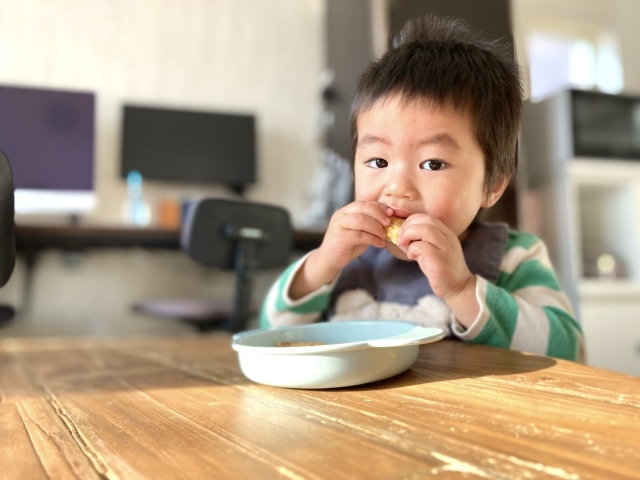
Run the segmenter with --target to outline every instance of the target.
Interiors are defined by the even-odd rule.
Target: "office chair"
[[[0,150],[0,287],[4,286],[8,281],[14,269],[16,253],[14,227],[14,190],[11,169],[7,157]],[[0,327],[8,322],[15,316],[15,310],[10,305],[0,305]]]
[[[235,291],[233,301],[225,302],[195,302],[175,300],[155,300],[137,303],[134,307],[135,311],[179,319],[194,325],[199,331],[222,330],[237,332],[246,329],[251,315],[255,310],[251,308],[251,293],[255,270],[280,266],[287,264],[292,242],[292,230],[289,215],[285,209],[270,205],[223,199],[203,199],[190,206],[181,230],[181,248],[193,259],[202,265],[235,271]]]

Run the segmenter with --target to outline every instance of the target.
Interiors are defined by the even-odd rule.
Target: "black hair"
[[[358,141],[357,122],[358,115],[391,94],[400,93],[404,101],[424,100],[436,105],[450,104],[455,108],[469,113],[473,119],[475,134],[485,156],[485,173],[484,186],[487,194],[498,181],[511,178],[517,165],[517,143],[522,105],[522,90],[519,68],[515,60],[511,45],[499,40],[487,40],[459,19],[429,15],[409,20],[395,38],[391,49],[377,61],[371,64],[358,79],[356,93],[351,112],[352,139],[354,151]]]

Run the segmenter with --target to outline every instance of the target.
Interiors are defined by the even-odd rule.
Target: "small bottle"
[[[142,175],[137,170],[131,170],[127,176],[127,196],[122,206],[121,213],[123,223],[136,225],[141,227],[145,227],[149,225],[151,220],[151,210],[149,204],[143,200],[143,182]]]

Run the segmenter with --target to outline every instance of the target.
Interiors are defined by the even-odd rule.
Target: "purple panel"
[[[93,190],[94,132],[94,109],[95,97],[93,93],[36,89],[29,88],[0,86],[0,150],[4,151],[8,158],[12,168],[15,188],[58,190]]]

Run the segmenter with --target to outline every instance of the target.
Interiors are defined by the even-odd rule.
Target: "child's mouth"
[[[396,209],[392,207],[394,211],[394,216],[405,219],[411,215],[411,212],[401,209]]]

